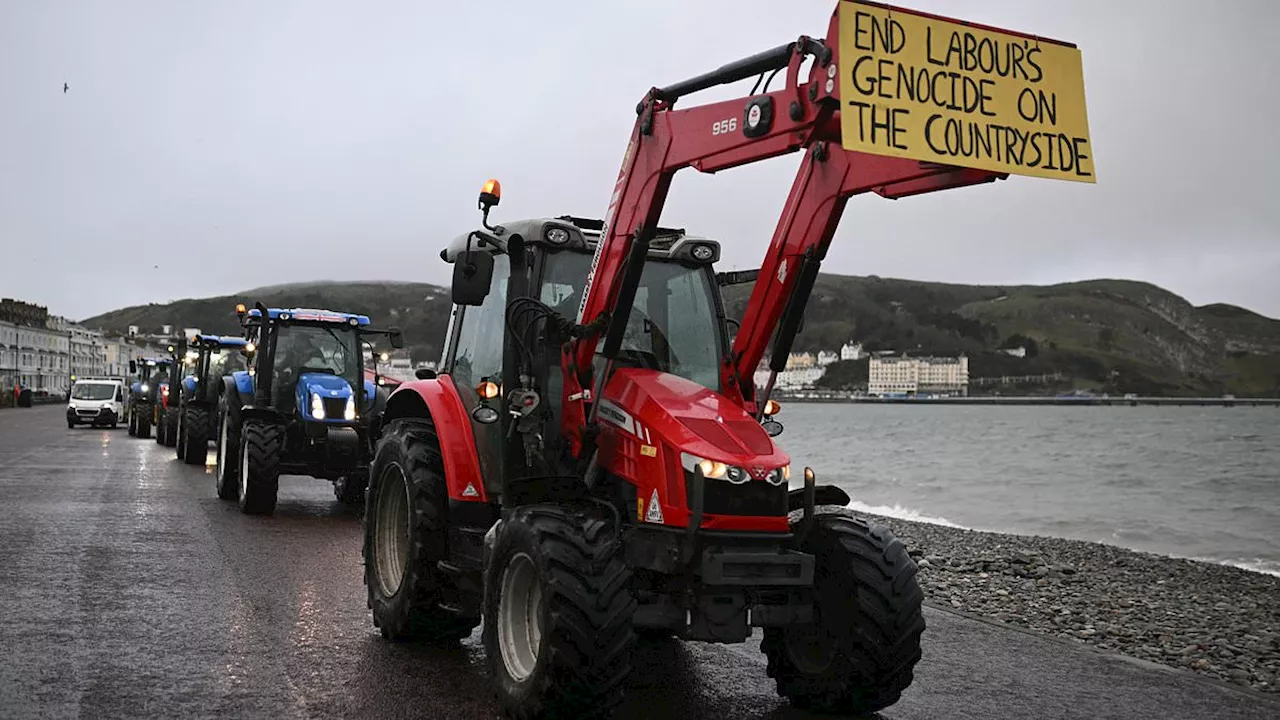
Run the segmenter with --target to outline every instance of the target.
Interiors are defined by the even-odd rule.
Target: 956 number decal
[[[738,122],[736,117],[713,122],[712,131],[713,136],[721,135],[731,133],[737,131]]]

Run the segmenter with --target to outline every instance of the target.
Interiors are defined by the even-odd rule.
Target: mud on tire
[[[622,701],[636,638],[631,622],[637,604],[630,592],[631,571],[625,563],[610,520],[600,520],[598,508],[592,513],[577,511],[570,505],[529,505],[515,510],[499,528],[486,572],[483,638],[489,669],[497,688],[500,702],[509,716],[516,718],[553,717],[594,718],[609,716]]]
[[[863,714],[877,711],[896,703],[913,679],[914,667],[921,657],[920,639],[925,627],[922,611],[923,594],[916,577],[917,567],[904,546],[887,528],[852,517],[832,514],[820,516],[801,549],[816,556],[815,580],[818,618],[815,626],[765,629],[761,648],[768,658],[767,673],[776,680],[777,692],[801,708],[829,713]]]
[[[284,428],[276,423],[248,420],[242,426],[239,501],[239,505],[244,514],[269,515],[274,512],[277,500],[279,479],[279,458],[283,448]]]
[[[448,499],[442,459],[434,426],[428,418],[395,420],[386,430],[369,472],[369,483],[364,513],[364,580],[374,624],[385,638],[398,641],[411,639],[446,644],[468,637],[479,623],[479,597],[470,612],[460,613],[442,606],[442,586],[447,582],[436,563],[448,557]]]

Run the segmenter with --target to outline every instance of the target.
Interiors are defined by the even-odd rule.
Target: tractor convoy
[[[805,307],[848,200],[860,194],[895,199],[1004,180],[1011,171],[977,159],[925,160],[902,144],[908,115],[875,108],[894,72],[886,63],[930,22],[1023,40],[1026,60],[1066,44],[974,26],[868,2],[843,0],[822,38],[806,37],[643,95],[603,220],[561,215],[492,223],[502,193],[497,179],[485,182],[479,196],[480,224],[447,244],[439,255],[452,269],[452,313],[438,370],[419,370],[414,381],[384,384],[370,338],[383,334],[391,348],[404,347],[399,329],[376,330],[363,313],[238,305],[239,335],[193,335],[161,356],[133,363],[124,419],[131,434],[175,448],[179,461],[204,466],[213,442],[217,496],[256,516],[274,513],[281,473],[329,480],[339,502],[363,504],[363,572],[372,623],[386,639],[455,643],[478,631],[503,711],[513,718],[606,717],[621,704],[637,639],[652,635],[715,643],[743,643],[759,630],[769,678],[793,705],[823,713],[870,714],[896,703],[913,681],[925,626],[916,563],[890,529],[826,507],[849,505],[849,495],[797,464],[774,440],[784,432],[772,391],[803,321]],[[759,269],[717,273],[722,243],[660,222],[672,176],[684,167],[712,173],[796,152],[803,158]],[[746,97],[675,109],[694,93],[755,77],[756,85]],[[727,317],[722,290],[737,283],[754,283],[741,318]],[[1086,156],[1076,141],[1072,180],[1084,176]],[[1003,96],[994,85],[978,89],[984,102]],[[761,388],[753,378],[762,361],[771,373]],[[879,131],[892,149],[867,149]],[[1046,165],[1024,175],[1066,170]],[[928,139],[934,118],[919,124]],[[768,90],[780,72],[785,86]]]

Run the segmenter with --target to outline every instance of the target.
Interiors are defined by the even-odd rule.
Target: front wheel
[[[208,449],[208,411],[203,407],[189,407],[182,419],[180,434],[179,453],[181,458],[186,464],[202,466],[206,464]]]
[[[269,515],[274,512],[278,493],[279,459],[283,449],[284,431],[283,427],[275,423],[249,420],[244,423],[241,439],[241,449],[239,505],[244,514]]]
[[[761,648],[768,658],[768,675],[776,680],[777,692],[801,708],[827,713],[864,714],[878,711],[895,703],[913,680],[914,667],[921,658],[921,636],[926,627],[922,612],[923,593],[916,578],[917,567],[904,545],[887,528],[848,516],[832,514],[820,516],[801,549],[815,556],[816,619],[812,625],[765,629]]]
[[[449,580],[439,569],[438,562],[448,559],[448,497],[438,439],[431,420],[407,419],[394,422],[380,443],[370,471],[364,522],[364,579],[374,624],[388,640],[417,639],[432,643],[449,644],[469,636],[479,623],[479,598],[475,598],[470,607],[445,608],[443,592]]]
[[[500,527],[486,568],[483,642],[490,673],[495,678],[500,702],[509,715],[518,718],[549,717],[599,718],[609,716],[622,701],[636,638],[631,621],[636,604],[630,589],[630,571],[624,560],[611,523],[565,505],[548,504],[519,507]]]

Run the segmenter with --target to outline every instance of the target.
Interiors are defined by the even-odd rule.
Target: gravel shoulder
[[[927,602],[1141,659],[1185,669],[1262,692],[1280,693],[1280,577],[1209,563],[1165,557],[1102,544],[1063,539],[975,531],[858,513],[828,506],[820,511],[850,514],[889,526],[906,544],[920,566],[919,577]]]

